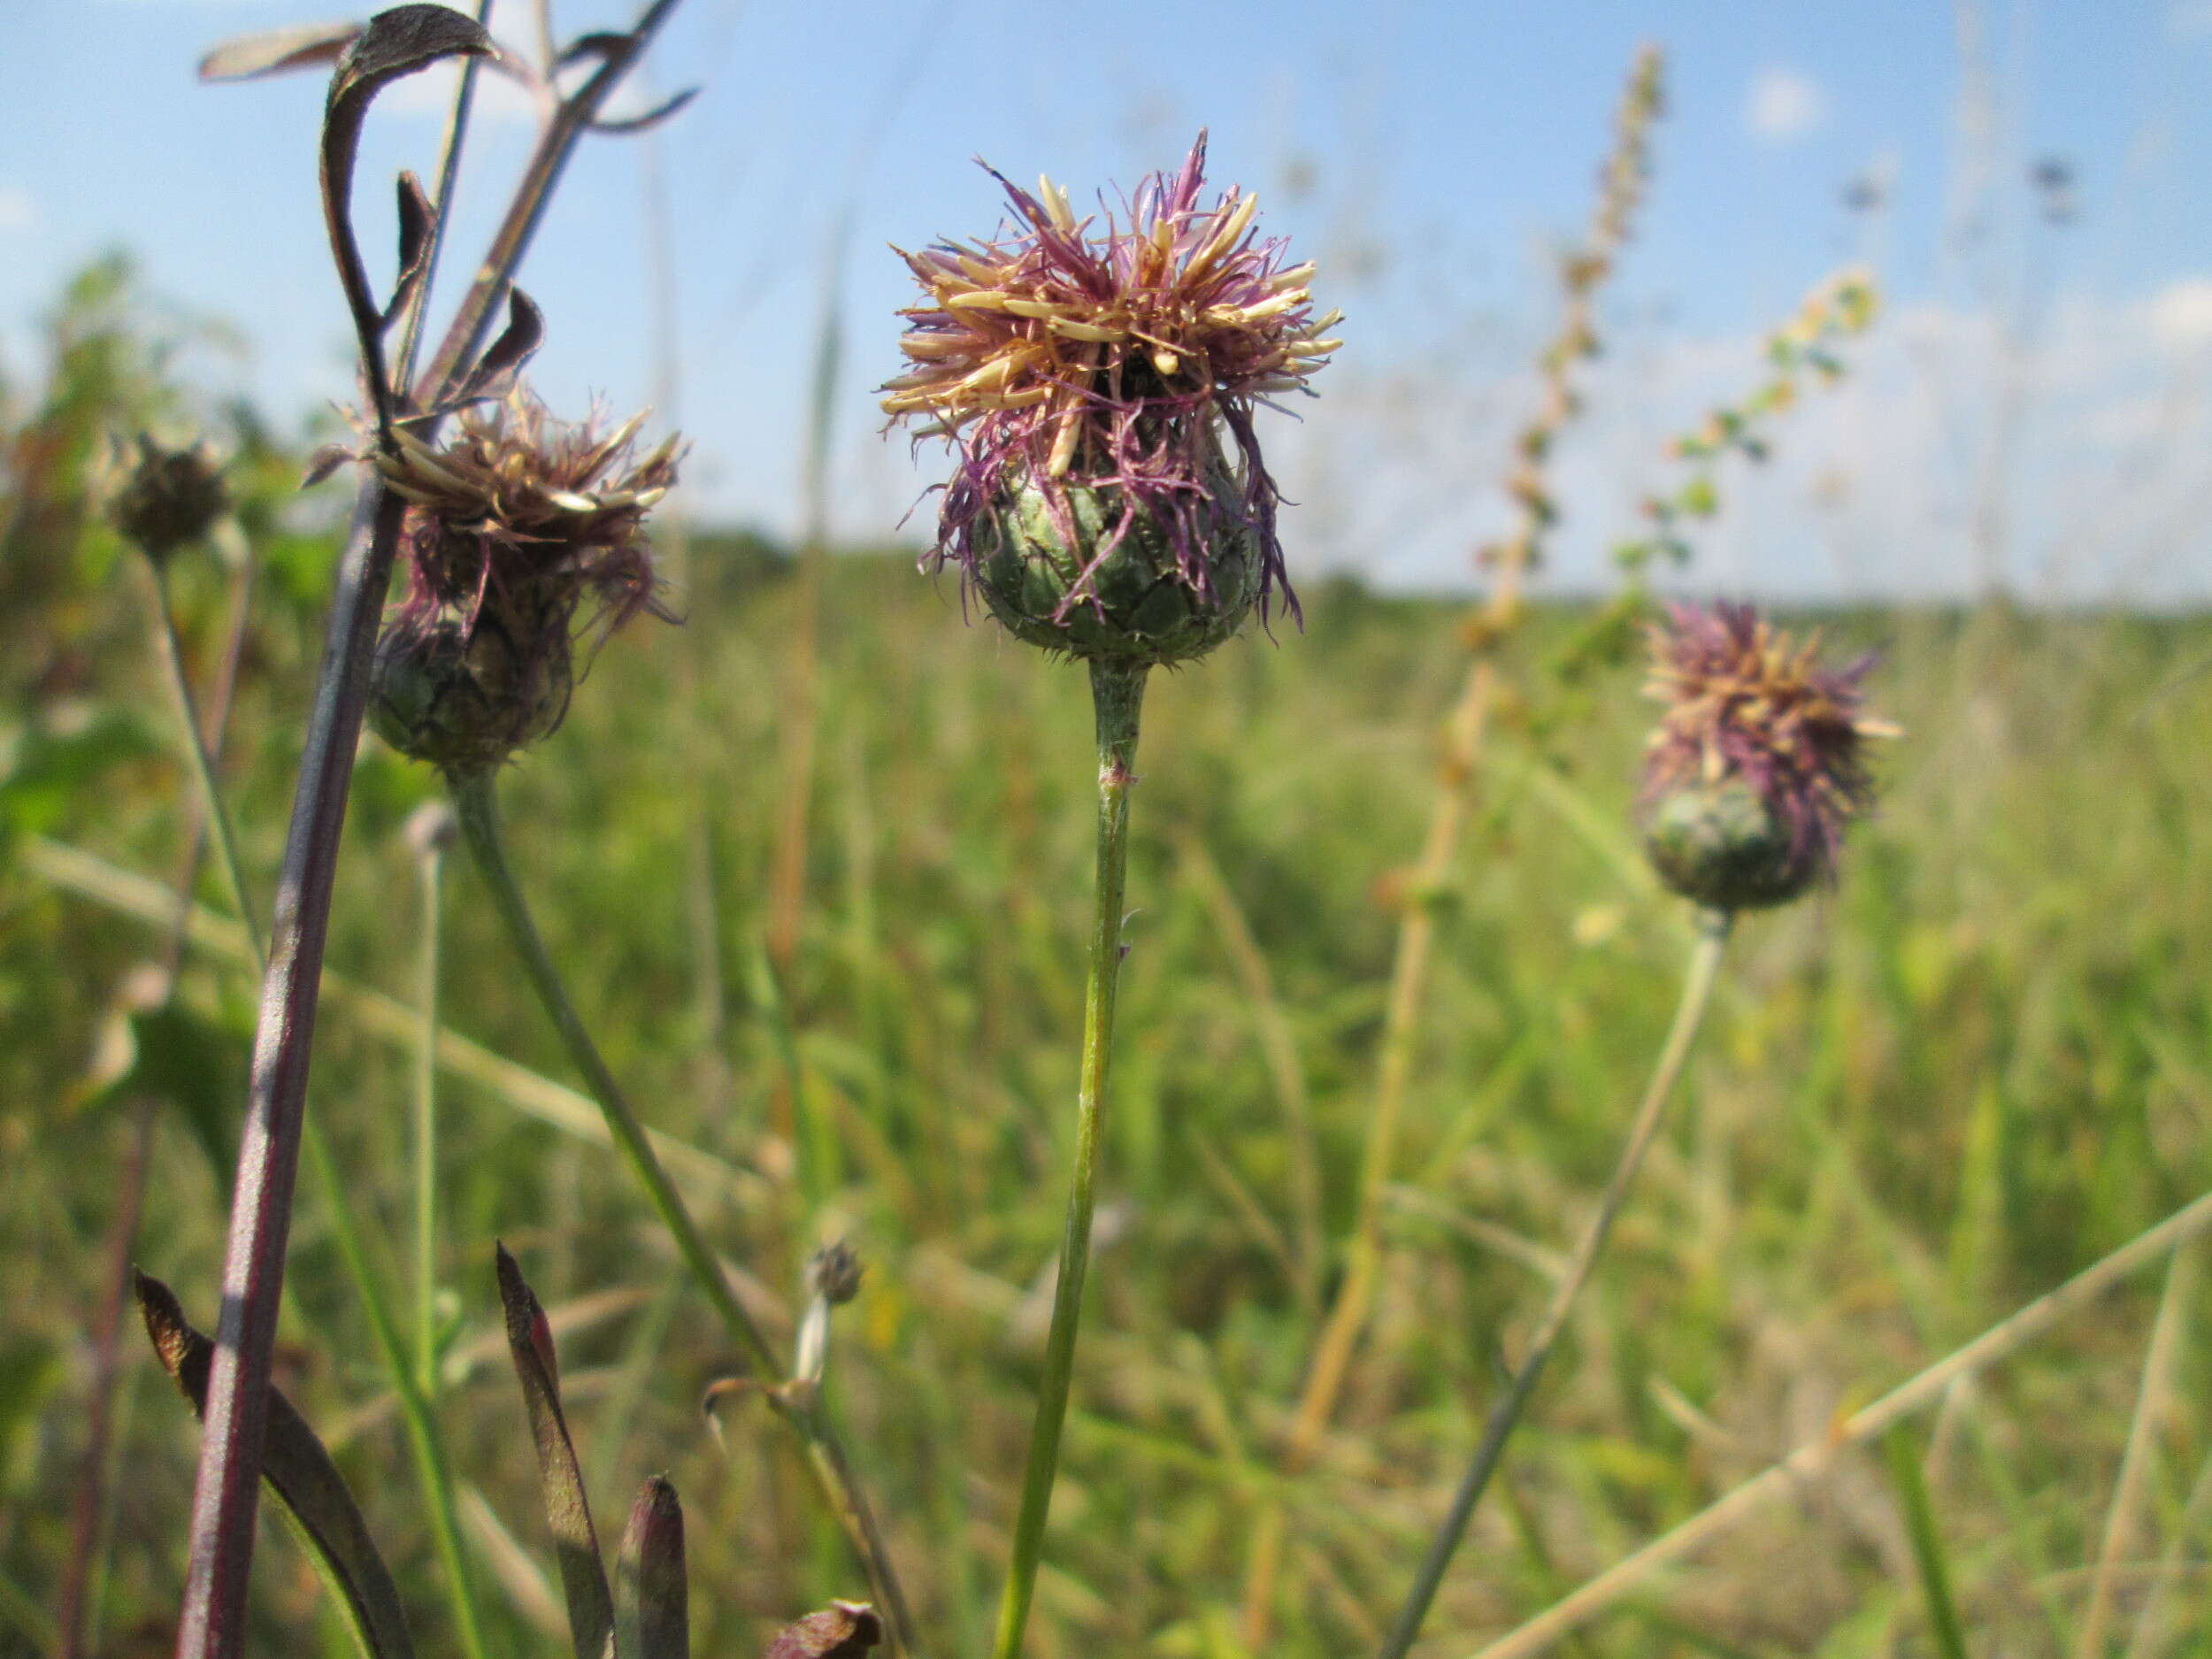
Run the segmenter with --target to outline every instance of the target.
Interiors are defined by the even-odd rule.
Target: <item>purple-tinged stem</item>
[[[233,1202],[176,1651],[180,1659],[235,1659],[242,1651],[273,1347],[301,1143],[304,1102],[329,910],[355,754],[369,686],[371,657],[406,504],[373,471],[364,473],[342,560],[280,872]]]
[[[193,1507],[186,1583],[175,1650],[179,1659],[238,1659],[242,1653],[273,1346],[301,1147],[305,1094],[330,903],[375,641],[405,509],[374,469],[365,469],[342,559],[280,872],[226,1254],[221,1303]],[[565,162],[603,102],[678,2],[654,0],[628,36],[549,123],[506,218],[426,377],[434,388],[457,382],[533,238]]]

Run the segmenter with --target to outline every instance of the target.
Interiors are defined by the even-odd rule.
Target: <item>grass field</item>
[[[1435,787],[1438,726],[1462,675],[1454,608],[1371,597],[1349,584],[1310,594],[1304,633],[1255,631],[1195,671],[1156,677],[1138,795],[1101,1251],[1035,1626],[1034,1651],[1228,1655],[1238,1636],[1255,1515],[1286,1506],[1273,1652],[1333,1656],[1368,1649],[1390,1616],[1513,1354],[1599,1187],[1671,1013],[1689,916],[1655,887],[1635,852],[1632,775],[1648,710],[1633,663],[1568,687],[1546,668],[1578,618],[1545,611],[1515,646],[1508,702],[1449,883],[1386,1225],[1376,1317],[1320,1457],[1294,1476],[1278,1449],[1339,1271],[1374,1087],[1374,1051],[1402,885]],[[2212,633],[2199,620],[1973,614],[1850,615],[1830,629],[1887,651],[1875,699],[1908,729],[1884,754],[1880,814],[1855,838],[1839,889],[1782,914],[1747,918],[1677,1112],[1419,1651],[1460,1659],[2212,1186]],[[693,667],[640,627],[609,647],[564,726],[504,783],[515,855],[587,1015],[653,1125],[694,1149],[676,1164],[718,1246],[780,1336],[793,1321],[799,1263],[839,1233],[869,1271],[859,1302],[839,1317],[831,1388],[936,1655],[984,1649],[1028,1427],[1074,1117],[1094,764],[1080,672],[964,625],[957,595],[888,557],[830,560],[819,606],[803,908],[788,960],[771,964],[776,842],[790,810],[800,586],[786,568],[696,549]],[[81,1443],[88,1333],[127,1152],[125,1097],[89,1082],[119,990],[162,942],[127,877],[173,879],[188,779],[172,759],[135,571],[52,598],[17,636],[59,647],[19,680],[11,840],[0,894],[0,1652],[41,1652]],[[442,1410],[496,1652],[562,1645],[521,1403],[500,1348],[495,1239],[520,1257],[561,1325],[566,1387],[604,1530],[646,1473],[666,1471],[690,1513],[695,1652],[757,1652],[767,1629],[832,1595],[858,1593],[763,1407],[726,1404],[718,1445],[698,1409],[733,1360],[585,1105],[478,1057],[449,1077],[443,1109],[444,1309],[451,1322]],[[2107,1573],[2109,1652],[2212,1652],[2204,1532],[2212,1432],[2200,1409],[2212,1350],[2188,1254],[2163,1258],[1907,1424],[1938,1548],[1976,1655],[2076,1651],[2125,1447],[2137,1425],[2133,1494]],[[1939,1653],[1900,1490],[1878,1443],[1640,1584],[1561,1650],[1586,1655]],[[188,956],[137,1252],[204,1324],[211,1317],[253,979],[219,926]],[[420,1645],[444,1653],[444,1609],[396,1416],[312,1182],[303,1182],[282,1382],[336,1449],[419,1615]],[[100,1610],[103,1651],[167,1651],[196,1439],[188,1413],[134,1344]],[[407,1025],[335,990],[324,1015],[311,1106],[336,1145],[395,1297],[403,1292],[410,1218]],[[226,772],[265,910],[316,643],[311,560],[280,560],[242,677]],[[330,964],[349,985],[412,999],[420,904],[407,813],[432,790],[422,770],[364,748]],[[455,860],[446,927],[446,1018],[451,1029],[564,1087],[573,1083],[472,878]],[[310,1651],[317,1591],[289,1540],[266,1527],[257,1581],[262,1651]],[[715,1064],[695,962],[695,810],[711,837],[726,1065]],[[223,596],[204,569],[180,576],[196,671],[212,672]],[[2147,1369],[2162,1285],[2172,1283],[2168,1338]]]

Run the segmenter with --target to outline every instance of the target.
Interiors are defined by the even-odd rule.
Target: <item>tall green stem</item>
[[[303,1125],[303,1150],[321,1181],[342,1258],[360,1295],[402,1408],[411,1447],[429,1504],[434,1542],[448,1582],[459,1644],[465,1659],[488,1659],[460,1533],[443,1442],[360,1241],[358,1228],[320,1125],[310,1118]],[[188,675],[170,604],[165,569],[150,559],[156,646],[168,672],[205,819],[258,972],[267,973],[267,948],[247,886],[234,826],[218,783],[212,758]]]
[[[1704,911],[1674,1021],[1595,1216],[1582,1236],[1520,1363],[1489,1415],[1480,1443],[1455,1496],[1451,1509],[1425,1556],[1414,1586],[1379,1650],[1379,1659],[1405,1659],[1469,1524],[1574,1305],[1589,1278],[1626,1198],[1627,1192],[1663,1121],[1664,1111],[1709,1007],[1733,918],[1728,911]]]
[[[895,1654],[912,1652],[912,1620],[879,1531],[821,1408],[803,1390],[787,1387],[774,1348],[739,1300],[652,1148],[645,1130],[589,1034],[538,931],[506,856],[492,774],[449,777],[463,837],[533,987],[606,1121],[612,1140],[637,1178],[684,1262],[730,1333],[747,1351],[764,1393],[804,1445],[807,1469],[818,1494],[838,1520],[864,1571],[890,1630]]]
[[[1019,1653],[1041,1559],[1069,1397],[1090,1243],[1094,1192],[1122,944],[1129,806],[1147,668],[1121,668],[1094,662],[1091,666],[1100,771],[1094,912],[1087,990],[1076,1151],[1051,1320],[1009,1571],[993,1649],[995,1659],[1013,1659]]]
[[[441,969],[444,849],[434,828],[419,848],[422,909],[419,999],[422,1021],[415,1082],[414,1167],[415,1185],[415,1302],[414,1359],[419,1387],[426,1399],[434,1401],[439,1390],[436,1325],[437,1244],[437,1043],[441,1016]]]

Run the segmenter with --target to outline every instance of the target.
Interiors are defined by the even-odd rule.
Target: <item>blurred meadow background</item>
[[[1650,707],[1632,624],[1656,597],[1752,596],[1845,648],[1883,650],[1874,704],[1904,727],[1839,881],[1794,910],[1749,918],[1677,1111],[1426,1627],[1423,1658],[1586,1655],[2212,1655],[2212,1323],[2198,1243],[2153,1254],[2002,1358],[1699,1537],[1567,1630],[1512,1633],[1604,1571],[2212,1188],[2212,11],[2172,4],[848,6],[688,0],[648,60],[640,104],[696,82],[694,105],[652,134],[590,146],[524,279],[552,332],[536,380],[556,407],[652,405],[695,447],[657,528],[681,630],[612,642],[555,736],[504,780],[511,835],[555,955],[749,1302],[780,1341],[796,1322],[801,1263],[845,1237],[867,1263],[838,1320],[831,1394],[935,1654],[980,1654],[1007,1549],[1061,1229],[1090,899],[1093,762],[1081,680],[913,572],[943,463],[886,440],[872,389],[895,373],[907,278],[885,242],[984,231],[1000,207],[975,156],[1086,192],[1171,165],[1207,126],[1220,181],[1261,196],[1348,341],[1301,423],[1264,416],[1304,626],[1252,627],[1202,666],[1157,677],[1139,769],[1127,957],[1091,1309],[1030,1651],[1337,1656],[1372,1649],[1588,1212],[1672,1010],[1689,917],[1645,869],[1632,818]],[[208,434],[231,457],[235,520],[170,582],[188,672],[233,691],[221,772],[265,910],[329,596],[343,487],[294,488],[352,395],[344,318],[312,195],[317,77],[207,88],[192,63],[216,40],[326,7],[277,0],[30,0],[0,61],[0,1655],[66,1652],[64,1584],[82,1600],[76,1652],[170,1651],[197,1439],[132,1332],[102,1373],[119,1250],[212,1317],[257,981],[214,872],[204,872],[174,997],[155,1002],[185,849],[196,832],[142,572],[93,496],[108,436]],[[562,1629],[521,1404],[508,1374],[490,1267],[495,1238],[543,1297],[588,1475],[613,1515],[618,1494],[666,1470],[688,1509],[696,1651],[757,1652],[768,1630],[855,1584],[758,1402],[699,1402],[738,1367],[526,995],[472,873],[446,885],[441,1396],[465,1534],[494,1648],[559,1651]],[[403,833],[434,779],[365,739],[348,826],[311,1106],[337,1149],[395,1297],[408,1285],[419,864]],[[398,1414],[312,1182],[302,1183],[280,1380],[317,1423],[395,1564],[427,1652],[442,1652],[439,1567]],[[1519,451],[1638,49],[1666,53],[1647,191],[1571,357],[1579,405],[1541,463],[1544,561],[1525,573],[1474,557],[1531,522]],[[1379,1186],[1364,1191],[1394,952],[1409,915],[1432,928],[1400,1128]],[[1325,1429],[1294,1456],[1294,1416],[1364,1217],[1380,1246],[1371,1313]],[[273,1526],[257,1557],[257,1652],[347,1652],[313,1578]],[[1797,374],[1768,342],[1835,273],[1863,267],[1882,296],[1825,350],[1842,372]],[[488,92],[453,234],[472,247],[529,135],[530,110]],[[428,170],[447,83],[403,83],[373,119],[362,166]],[[1471,765],[1443,736],[1473,660],[1493,676]],[[1468,816],[1440,868],[1421,866],[1440,788]],[[90,1402],[107,1399],[104,1461],[85,1465]],[[501,3],[502,38],[535,39],[534,8]],[[562,0],[565,34],[628,15]]]

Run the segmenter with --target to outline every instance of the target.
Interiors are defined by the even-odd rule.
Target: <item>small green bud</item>
[[[1695,782],[1678,785],[1661,795],[1647,816],[1644,849],[1665,887],[1712,910],[1736,910],[1766,908],[1787,902],[1805,891],[1820,871],[1819,860],[1808,855],[1791,826],[1750,783],[1733,776],[1716,784]]]
[[[228,495],[212,449],[204,442],[172,451],[163,449],[143,432],[135,439],[136,457],[127,457],[118,445],[114,460],[119,474],[108,503],[108,517],[116,529],[157,565],[165,563],[175,551],[204,538],[228,507]]]
[[[565,715],[573,680],[572,657],[565,630],[548,631],[530,646],[518,646],[488,613],[473,628],[444,619],[422,631],[389,631],[378,649],[368,719],[377,734],[400,752],[460,778],[481,774],[554,731]]]
[[[979,526],[977,583],[993,615],[1018,639],[1086,659],[1147,666],[1195,660],[1233,635],[1250,611],[1261,588],[1262,550],[1244,516],[1245,491],[1224,465],[1216,466],[1197,531],[1210,591],[1198,591],[1179,557],[1174,530],[1148,508],[1127,504],[1118,486],[1069,481],[1062,488],[1065,518],[1058,520],[1047,491],[1027,479],[1002,492]],[[1139,515],[1088,580],[1083,575],[1126,511]]]

